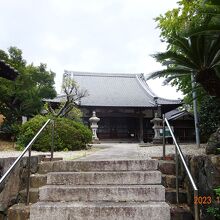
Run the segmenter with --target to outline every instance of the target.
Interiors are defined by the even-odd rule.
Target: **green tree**
[[[200,127],[201,125],[202,134],[210,134],[219,122],[219,117],[214,113],[209,117],[214,117],[210,122],[211,130],[206,125],[206,119],[204,119],[203,114],[206,110],[204,104],[213,105],[217,103],[209,95],[220,97],[220,67],[219,69],[220,61],[220,2],[217,0],[198,0],[196,1],[182,0],[178,2],[178,7],[165,13],[164,15],[161,15],[155,19],[161,31],[161,39],[167,43],[167,51],[164,53],[159,53],[153,56],[167,68],[165,69],[151,74],[151,78],[164,76],[166,78],[165,82],[177,86],[177,89],[182,91],[185,96],[184,99],[185,103],[192,105],[192,93],[191,74],[195,75],[196,84],[197,100],[198,105],[201,116]],[[208,102],[203,102],[203,99],[208,100]],[[208,112],[205,113],[209,116]]]
[[[7,52],[0,50],[0,58],[13,67],[20,73],[15,81],[10,81],[1,77],[0,88],[0,113],[6,117],[3,129],[7,130],[13,133],[13,129],[14,125],[21,123],[21,117],[23,116],[32,117],[40,112],[43,105],[42,98],[52,98],[56,96],[56,92],[54,88],[54,81],[55,73],[47,70],[46,64],[40,64],[39,66],[35,66],[32,64],[27,64],[26,60],[22,56],[22,51],[15,47],[10,47]]]
[[[189,38],[175,36],[175,37],[169,39],[169,43],[175,46],[176,50],[169,49],[168,51],[162,53],[158,53],[154,55],[155,59],[160,62],[167,67],[166,69],[152,73],[149,78],[152,78],[164,76],[166,77],[166,82],[169,82],[175,79],[188,76],[195,73],[195,80],[204,88],[206,92],[213,96],[220,97],[220,74],[219,70],[220,66],[220,35],[215,35],[211,37],[208,35],[199,34],[199,35],[190,36]]]
[[[178,49],[174,43],[173,45],[171,39],[177,36],[182,37],[189,37],[193,33],[203,33],[211,30],[216,32],[216,30],[220,30],[220,21],[219,16],[220,12],[219,1],[211,0],[205,2],[204,0],[190,1],[186,0],[182,0],[178,2],[178,7],[168,11],[163,15],[158,16],[155,20],[156,20],[158,28],[161,30],[161,39],[167,43],[169,50],[176,52]],[[192,96],[191,77],[187,74],[185,75],[181,74],[181,76],[176,75],[176,77],[171,81],[171,85],[176,86],[178,90],[182,91],[185,96],[185,101],[188,105],[192,103]],[[198,104],[200,105],[202,98],[206,93],[202,87],[196,87],[198,99]]]
[[[201,102],[200,113],[200,128],[201,134],[204,139],[204,141],[207,141],[211,134],[215,132],[220,125],[220,99],[215,97],[205,96]]]

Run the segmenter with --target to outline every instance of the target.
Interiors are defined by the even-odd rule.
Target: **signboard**
[[[165,127],[165,138],[172,137],[170,131],[168,127]],[[163,129],[160,129],[160,135],[162,138],[163,134]],[[173,126],[172,125],[171,128],[173,132],[174,130]]]

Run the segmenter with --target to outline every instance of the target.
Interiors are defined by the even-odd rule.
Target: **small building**
[[[17,70],[16,70],[4,61],[2,60],[0,60],[0,77],[10,80],[13,80],[14,81],[19,74]],[[4,118],[4,116],[0,114],[0,128],[2,124],[3,124],[5,116]]]
[[[159,116],[176,108],[181,105],[181,100],[172,100],[159,97],[154,94],[147,84],[143,74],[133,74],[99,73],[65,71],[63,78],[68,77],[74,79],[81,89],[87,90],[88,96],[82,98],[78,104],[83,113],[83,119],[84,123],[89,125],[89,119],[92,115],[93,110],[100,119],[99,126],[97,133],[100,140],[113,139],[119,140],[152,142],[153,132],[152,125],[150,121],[154,116],[157,111]],[[62,94],[51,101],[54,102],[59,102],[66,97]]]
[[[9,80],[15,80],[16,78],[19,74],[17,70],[16,70],[4,61],[2,60],[0,60],[0,77],[5,78]]]
[[[166,113],[165,116],[169,122],[171,126],[173,126],[175,135],[178,140],[183,143],[184,142],[195,142],[195,132],[194,115],[186,110],[183,110],[175,109],[171,111]]]

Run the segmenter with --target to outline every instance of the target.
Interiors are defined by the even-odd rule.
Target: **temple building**
[[[81,89],[87,90],[88,94],[87,96],[82,98],[78,104],[79,107],[83,113],[83,122],[89,125],[89,119],[92,115],[93,111],[95,111],[97,117],[101,119],[98,124],[98,129],[97,133],[100,140],[121,140],[147,142],[152,141],[153,133],[152,125],[150,121],[157,112],[159,116],[176,108],[181,105],[181,100],[174,100],[162,98],[155,95],[149,87],[144,78],[144,74],[133,74],[99,73],[65,71],[63,77],[69,77],[75,80]],[[63,94],[50,101],[55,102],[60,102],[65,98]]]
[[[194,115],[186,110],[183,110],[175,109],[171,111],[166,113],[165,116],[168,120],[171,126],[173,126],[175,135],[178,141],[182,143],[185,142],[195,142],[195,132]]]

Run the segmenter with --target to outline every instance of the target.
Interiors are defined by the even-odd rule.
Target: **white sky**
[[[1,7],[0,24],[1,29],[0,42],[0,48],[4,50],[11,46],[16,46],[22,50],[24,58],[30,63],[33,62],[36,66],[41,62],[47,64],[48,68],[56,73],[56,87],[58,92],[60,92],[63,71],[65,70],[96,72],[141,73],[150,73],[161,68],[160,64],[150,57],[150,54],[165,50],[166,46],[160,42],[159,35],[159,31],[153,18],[164,12],[175,7],[177,0],[155,0],[153,1],[141,0],[38,0],[0,0]],[[172,99],[181,97],[181,94],[176,92],[176,90],[167,86],[161,86],[162,79],[148,82],[153,91],[160,96]]]

